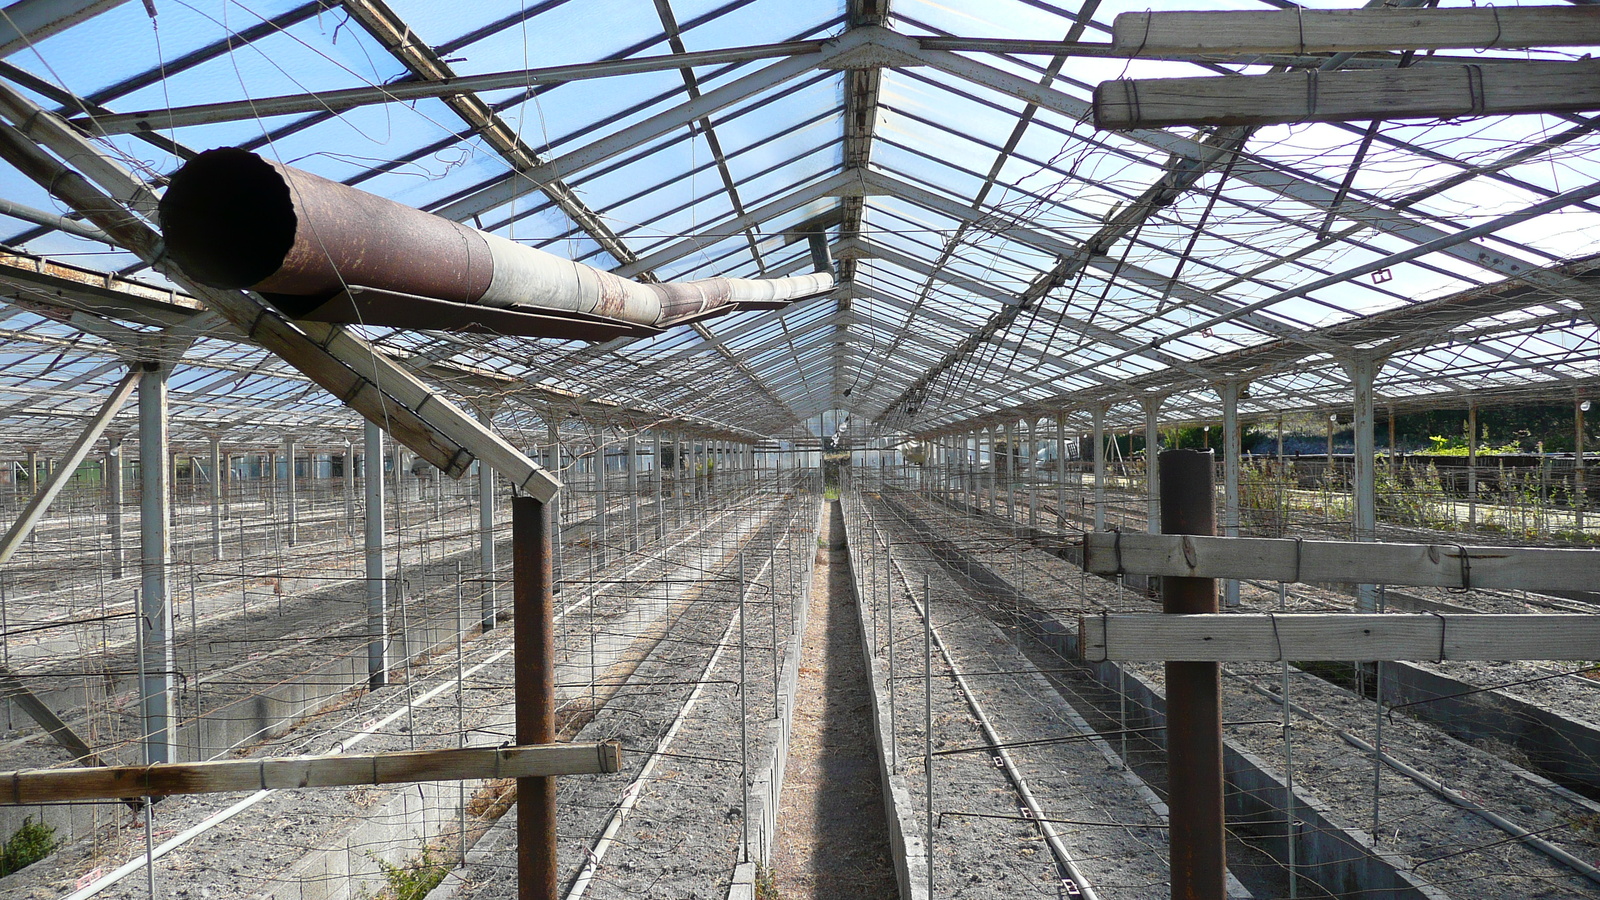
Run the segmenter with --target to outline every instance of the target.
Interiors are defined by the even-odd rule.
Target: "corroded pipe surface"
[[[831,272],[768,280],[715,278],[692,282],[644,284],[538,250],[234,148],[205,151],[174,174],[160,205],[169,257],[195,279],[216,287],[256,289],[291,317],[416,327],[417,321],[448,329],[450,316],[478,319],[479,330],[516,330],[537,334],[556,319],[654,329],[747,306],[768,306],[826,293],[834,284]],[[475,314],[461,304],[494,309]]]

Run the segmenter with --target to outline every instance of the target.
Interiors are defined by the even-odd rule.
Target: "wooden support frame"
[[[0,773],[0,805],[29,805],[73,801],[168,795],[496,778],[615,773],[621,770],[622,750],[618,741],[603,742],[292,757],[133,766],[67,768]]]
[[[1488,7],[1433,9],[1366,8],[1362,9],[1308,10],[1127,12],[1116,16],[1111,32],[1114,52],[1131,56],[1236,55],[1255,53],[1292,54],[1444,49],[1582,46],[1600,44],[1600,9],[1568,6]]]
[[[1330,614],[1149,614],[1086,616],[1080,619],[1080,654],[1086,661],[1189,661],[1222,662],[1270,661],[1487,660],[1591,660],[1600,644],[1600,616],[1539,614],[1513,615],[1481,614]]]
[[[1298,583],[1356,583],[1442,587],[1544,590],[1593,590],[1600,581],[1600,550],[1579,550],[1427,544],[1376,543],[1255,538],[1223,538],[1187,535],[1155,535],[1121,532],[1101,532],[1084,536],[1084,568],[1091,573],[1109,575],[1122,573],[1182,577],[1239,578]]]
[[[1095,127],[1116,130],[1157,128],[1179,125],[1263,125],[1287,123],[1578,112],[1600,109],[1600,60],[1565,62],[1508,62],[1466,66],[1433,66],[1388,70],[1318,72],[1212,77],[1118,80],[1099,83],[1094,92]]]

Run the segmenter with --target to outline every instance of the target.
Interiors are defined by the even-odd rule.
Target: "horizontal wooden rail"
[[[1273,539],[1102,532],[1085,536],[1084,568],[1092,573],[1246,579],[1283,582],[1384,584],[1457,588],[1492,588],[1522,590],[1600,590],[1600,550],[1582,550]]]
[[[109,767],[68,768],[0,773],[0,805],[23,805],[68,801],[241,791],[492,778],[506,778],[615,773],[621,769],[621,744],[615,741],[401,752],[356,755],[330,755]]]
[[[1600,645],[1600,616],[1574,615],[1406,614],[1327,614],[1150,614],[1085,616],[1080,619],[1080,654],[1085,660],[1233,662],[1258,661],[1491,660],[1593,660]]]
[[[1390,70],[1310,72],[1236,76],[1102,81],[1094,91],[1094,124],[1103,129],[1155,128],[1178,125],[1259,125],[1302,122],[1477,116],[1505,114],[1579,112],[1600,108],[1600,60],[1565,62],[1513,62],[1464,66],[1432,66]]]
[[[1117,15],[1112,26],[1112,46],[1117,52],[1135,56],[1210,55],[1228,56],[1252,53],[1342,53],[1370,51],[1600,45],[1600,9],[1568,6],[1496,7],[1441,9],[1233,10],[1130,12]]]

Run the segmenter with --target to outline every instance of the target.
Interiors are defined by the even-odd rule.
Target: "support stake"
[[[1165,662],[1167,698],[1167,744],[1171,838],[1171,897],[1175,900],[1225,900],[1225,861],[1222,745],[1219,665],[1212,662]],[[1213,455],[1210,451],[1170,450],[1160,454],[1162,532],[1169,534],[1215,535]],[[1215,613],[1219,611],[1215,581],[1208,578],[1167,577],[1162,579],[1163,613]]]

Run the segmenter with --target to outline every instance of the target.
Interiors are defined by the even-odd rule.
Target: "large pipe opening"
[[[275,168],[256,154],[237,148],[222,148],[201,154],[174,174],[159,207],[169,256],[189,275],[213,288],[246,289],[266,279],[281,267],[294,242],[297,219],[287,183]]]

